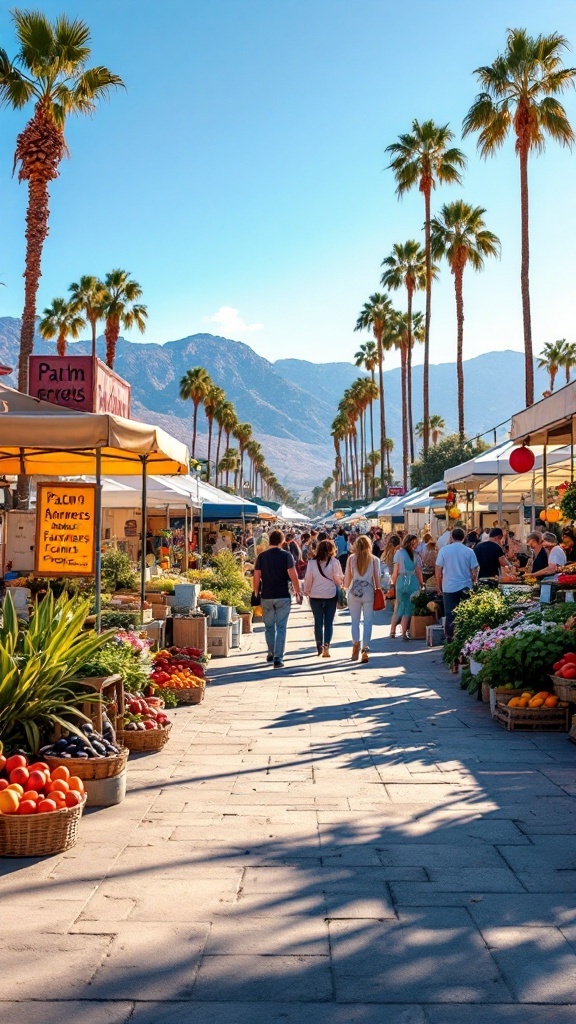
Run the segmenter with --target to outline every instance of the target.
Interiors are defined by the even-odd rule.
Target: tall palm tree
[[[378,365],[378,347],[375,341],[370,340],[365,343],[360,345],[359,350],[355,353],[354,360],[355,367],[364,367],[371,375],[372,384],[375,384],[375,370]],[[373,410],[373,403],[371,403],[369,408],[370,416],[370,437],[371,449],[374,449]]]
[[[336,489],[339,498],[341,487],[346,484],[348,465],[347,455],[348,451],[347,446],[347,440],[348,424],[346,418],[340,411],[331,424],[331,434],[333,441],[335,452],[335,468],[338,472],[338,477],[339,485]],[[345,460],[342,459],[341,446],[343,440],[345,443]]]
[[[432,444],[434,447],[445,433],[446,425],[445,421],[440,414],[431,414],[429,422],[429,432]],[[416,425],[416,433],[419,438],[423,439],[425,431],[425,426],[423,420]]]
[[[82,330],[86,325],[84,318],[76,313],[70,304],[64,298],[54,298],[50,307],[44,308],[42,318],[37,326],[40,334],[45,340],[57,339],[57,355],[65,357],[68,338],[78,339]]]
[[[227,402],[222,414],[222,424],[223,430],[226,436],[226,449],[230,451],[230,442],[232,433],[238,422],[238,419],[235,408],[232,402]],[[226,486],[228,486],[229,480],[229,474],[227,469],[226,474]]]
[[[560,368],[565,366],[566,352],[566,339],[561,339],[554,342],[548,342],[544,345],[538,361],[539,368],[544,368],[549,375],[550,383],[550,391],[554,390],[555,379]]]
[[[408,358],[411,362],[412,336],[412,309],[414,292],[425,289],[428,278],[437,276],[437,266],[431,265],[428,271],[426,254],[419,244],[412,239],[403,244],[396,243],[393,247],[392,253],[381,262],[385,269],[381,281],[383,286],[396,290],[405,287],[407,295],[407,318],[408,334],[406,352],[403,344],[400,352],[405,360],[404,373],[408,374]],[[406,388],[403,410],[405,415],[403,422],[403,431],[406,435],[406,443],[404,447],[404,486],[407,486],[407,461],[409,448],[413,449],[411,414],[411,406],[408,402],[408,392]]]
[[[115,360],[117,343],[121,327],[128,330],[136,326],[141,333],[145,333],[147,316],[147,306],[136,302],[142,295],[142,289],[138,282],[130,279],[129,272],[119,269],[115,269],[105,275],[104,284],[104,292],[101,304],[101,310],[105,321],[106,363],[113,370]]]
[[[229,472],[236,472],[238,465],[238,449],[229,447],[225,450],[221,460],[219,461],[218,469],[220,473],[226,473],[226,479],[225,486],[229,487]]]
[[[424,314],[418,310],[412,314],[411,326],[409,323],[407,314],[402,314],[401,319],[406,337],[410,334],[410,342],[407,341],[407,364],[406,368],[407,382],[408,424],[410,457],[412,463],[414,459],[414,437],[412,388],[413,351],[416,344],[423,344],[425,340],[425,329]]]
[[[461,172],[466,164],[466,158],[460,149],[449,145],[455,137],[448,125],[438,125],[432,120],[421,122],[414,119],[411,132],[399,136],[399,141],[388,146],[386,150],[392,157],[390,165],[396,181],[396,192],[399,198],[417,185],[424,197],[425,209],[425,240],[426,294],[423,384],[423,417],[425,425],[429,417],[429,370],[430,348],[431,290],[433,276],[431,248],[431,193],[437,182],[442,185],[447,184],[461,183]],[[428,450],[428,429],[424,438],[424,452]]]
[[[226,417],[234,413],[234,408],[231,402],[226,399],[225,395],[215,411],[214,417],[218,426],[218,431],[216,457],[216,484],[218,487],[218,465],[220,461],[220,451],[222,438]]]
[[[237,485],[235,481],[235,487],[241,495],[243,493],[244,473],[244,454],[247,445],[250,441],[252,437],[252,428],[251,424],[246,422],[242,423],[238,422],[232,432],[234,438],[238,441],[239,449],[239,477]]]
[[[394,443],[393,439],[389,438],[385,438],[385,448],[387,460],[387,480],[389,484],[392,483],[393,476],[392,471],[390,464],[390,455],[394,449]]]
[[[569,46],[567,39],[557,33],[532,37],[523,29],[509,29],[507,35],[506,49],[490,65],[477,68],[475,73],[482,90],[478,95],[464,120],[463,135],[478,132],[478,148],[482,157],[493,155],[504,143],[509,131],[513,130],[520,169],[521,227],[521,288],[524,340],[526,405],[532,405],[534,400],[534,372],[529,281],[529,217],[528,158],[531,152],[544,152],[547,135],[564,146],[572,146],[574,134],[564,108],[556,97],[574,83],[576,69],[562,66],[563,53]]]
[[[381,460],[381,452],[373,450],[367,454],[367,462],[371,471],[370,475],[371,495],[373,501],[375,497],[375,479],[376,469]]]
[[[87,67],[91,55],[89,27],[83,22],[60,14],[52,24],[42,12],[13,10],[12,15],[19,47],[13,63],[4,50],[0,50],[0,102],[15,109],[23,109],[29,102],[34,104],[33,114],[17,140],[14,165],[19,165],[19,181],[28,181],[28,205],[26,219],[25,293],[19,353],[18,387],[23,393],[28,391],[28,360],[33,351],[37,294],[41,272],[43,245],[48,233],[49,209],[49,183],[58,177],[60,162],[67,153],[64,130],[67,119],[72,114],[88,115],[94,112],[100,99],[105,98],[113,87],[124,85],[121,79],[103,66]]]
[[[566,384],[570,383],[570,375],[571,371],[576,365],[576,343],[572,342],[566,342],[562,364],[565,371],[566,379]]]
[[[211,476],[211,455],[212,441],[213,423],[218,407],[223,400],[225,396],[224,390],[211,382],[203,398],[204,411],[208,424],[207,468],[207,482],[210,482]]]
[[[439,214],[433,219],[431,229],[431,246],[434,259],[446,258],[454,278],[457,324],[457,354],[458,426],[461,439],[465,439],[463,350],[464,328],[463,277],[465,266],[469,263],[476,272],[483,270],[485,257],[497,257],[500,252],[500,242],[497,236],[486,228],[484,220],[485,209],[481,207],[474,207],[462,200],[458,200],[442,207]]]
[[[193,426],[191,452],[192,459],[195,457],[196,450],[197,428],[197,415],[199,406],[204,400],[209,389],[213,382],[208,372],[204,367],[199,366],[187,371],[182,377],[179,386],[179,395],[182,400],[191,400],[193,404]]]
[[[392,304],[390,299],[387,295],[380,293],[374,293],[364,305],[357,319],[354,331],[371,330],[376,341],[379,377],[380,413],[380,448],[383,452],[383,441],[386,434],[385,401],[383,367],[384,349],[384,341],[386,330],[392,311]],[[382,459],[381,476],[382,487],[384,481]]]
[[[105,292],[104,284],[96,277],[91,275],[83,275],[78,282],[71,283],[69,290],[71,294],[70,305],[73,310],[84,315],[91,328],[92,336],[92,357],[96,358],[97,325],[102,316],[102,304]]]

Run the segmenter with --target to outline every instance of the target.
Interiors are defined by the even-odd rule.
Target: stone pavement
[[[576,749],[563,734],[508,734],[492,722],[486,706],[469,697],[442,665],[440,651],[386,640],[388,616],[380,615],[369,666],[351,664],[347,613],[340,613],[331,661],[313,655],[310,613],[295,609],[289,624],[289,647],[285,670],[276,672],[264,663],[261,626],[236,657],[212,663],[213,680],[203,706],[177,710],[171,741],[160,754],[130,758],[129,795],[121,806],[86,814],[78,846],[66,855],[39,861],[0,861],[0,1024],[370,1024],[573,1024],[576,1012]]]

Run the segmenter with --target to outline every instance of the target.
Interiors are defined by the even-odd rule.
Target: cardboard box
[[[232,646],[232,625],[219,627],[209,627],[207,631],[207,651],[214,657],[228,657]]]
[[[192,617],[175,617],[173,620],[173,641],[175,646],[180,647],[192,647],[200,649],[203,653],[207,653],[207,619],[203,616],[196,616]]]

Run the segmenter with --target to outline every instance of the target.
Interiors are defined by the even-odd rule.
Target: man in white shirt
[[[450,525],[447,525],[445,531],[439,538],[437,542],[437,549],[440,550],[446,545],[450,544],[452,539],[452,531]]]
[[[454,627],[454,612],[459,603],[468,596],[471,586],[477,581],[479,566],[475,553],[472,549],[464,545],[465,533],[461,528],[456,528],[451,531],[451,543],[445,546],[438,552],[435,571],[437,588],[442,594],[444,603],[445,621],[445,635],[448,642],[452,639]]]
[[[548,556],[548,565],[546,575],[554,575],[561,571],[567,560],[566,554],[564,550],[558,543],[556,536],[551,532],[545,532],[543,535],[543,545],[547,552]]]

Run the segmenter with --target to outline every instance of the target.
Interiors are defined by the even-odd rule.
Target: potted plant
[[[431,594],[425,590],[412,594],[411,599],[413,606],[412,615],[410,625],[410,634],[413,639],[426,639],[426,627],[437,623],[436,614],[430,610]]]
[[[241,604],[236,606],[237,612],[242,622],[242,633],[247,634],[252,632],[253,611],[251,607],[243,604]]]

